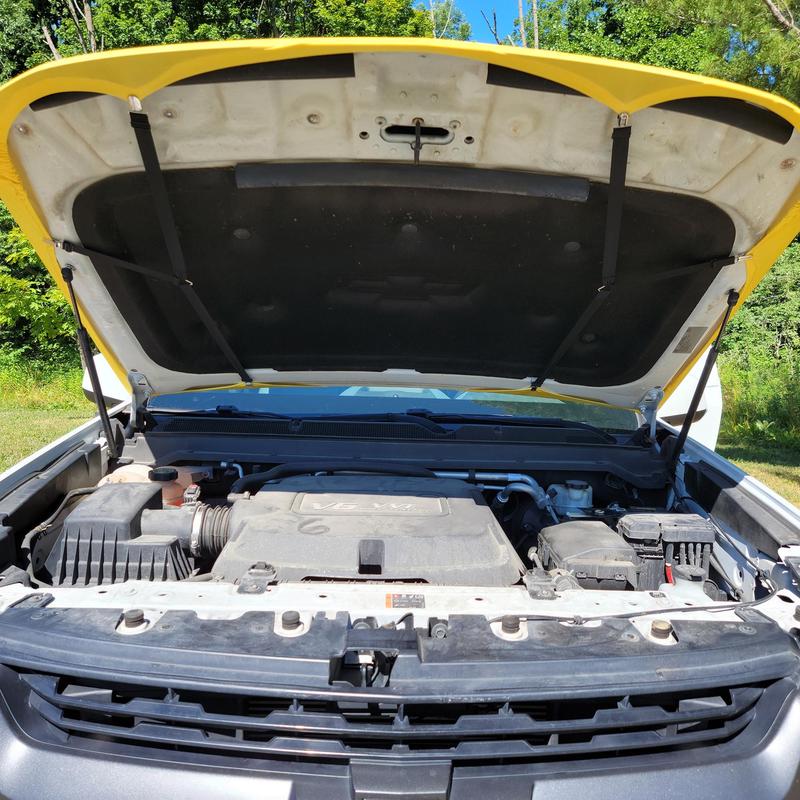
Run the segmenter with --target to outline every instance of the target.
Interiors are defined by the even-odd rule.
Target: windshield
[[[281,387],[233,389],[163,395],[152,398],[148,407],[153,411],[215,411],[221,406],[233,411],[267,413],[299,417],[322,415],[353,415],[391,413],[425,410],[434,415],[471,415],[482,416],[552,418],[587,423],[607,430],[628,431],[635,430],[639,424],[636,414],[632,411],[585,403],[565,401],[553,398],[480,391],[462,391],[449,389],[372,386],[331,387]]]

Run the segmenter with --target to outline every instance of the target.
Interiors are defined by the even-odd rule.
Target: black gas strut
[[[76,324],[78,342],[85,368],[89,376],[96,405],[107,442],[108,453],[110,458],[115,459],[119,456],[115,438],[105,404],[102,389],[91,349],[88,333],[83,325],[73,286],[73,267],[66,266],[61,269],[61,275],[67,286],[69,298]]]
[[[683,449],[703,394],[718,356],[720,344],[724,336],[731,314],[739,299],[739,293],[731,289],[728,293],[726,309],[724,313],[720,327],[715,340],[708,352],[704,366],[693,395],[671,457],[671,465],[674,470]]]

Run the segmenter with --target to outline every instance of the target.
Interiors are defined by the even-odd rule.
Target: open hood
[[[652,68],[569,55],[432,40],[323,39],[232,42],[130,50],[63,60],[33,70],[0,88],[0,194],[61,286],[60,268],[73,267],[75,291],[93,337],[120,377],[136,369],[156,394],[248,382],[438,386],[548,392],[635,408],[653,389],[669,393],[715,334],[732,290],[745,298],[800,227],[800,110],[779,98],[738,85]]]

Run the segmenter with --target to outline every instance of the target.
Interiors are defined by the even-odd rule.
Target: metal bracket
[[[794,556],[786,556],[783,559],[784,563],[788,568],[790,573],[800,587],[800,557]]]
[[[543,569],[535,568],[528,571],[523,577],[523,583],[527,589],[530,597],[539,600],[555,600],[557,596],[555,590],[555,585],[551,576]]]
[[[237,593],[246,594],[262,594],[266,592],[270,583],[274,582],[277,574],[274,566],[265,562],[258,562],[252,565],[241,579],[237,589]]]
[[[648,434],[651,442],[655,441],[658,408],[664,396],[664,392],[662,387],[653,387],[647,391],[638,404],[638,409],[643,416],[648,427]]]
[[[411,146],[413,153],[415,165],[419,165],[420,156],[422,144],[421,139],[421,128],[422,120],[418,118],[413,119],[415,131],[415,139]]]

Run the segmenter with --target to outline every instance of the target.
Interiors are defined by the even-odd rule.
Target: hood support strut
[[[720,344],[725,334],[727,324],[734,308],[739,300],[739,293],[734,290],[729,290],[727,298],[727,305],[715,340],[708,352],[704,366],[692,397],[671,456],[670,461],[672,468],[676,468],[701,400],[714,365],[716,363]]]
[[[619,114],[618,125],[613,129],[610,174],[609,179],[602,268],[602,282],[589,304],[557,347],[538,377],[532,382],[531,391],[539,389],[568,351],[575,341],[608,298],[615,285],[622,217],[623,203],[631,129],[628,114]]]
[[[69,299],[76,325],[76,330],[78,343],[84,365],[89,377],[98,413],[107,443],[108,454],[111,459],[115,459],[119,456],[116,439],[106,407],[102,389],[91,349],[91,345],[88,333],[83,324],[73,286],[73,269],[70,265],[61,269],[61,275],[67,287]]]
[[[139,111],[130,111],[130,124],[134,131],[157,216],[174,274],[180,288],[216,344],[234,370],[246,384],[252,383],[252,379],[229,344],[216,322],[197,293],[188,277],[186,264],[169,198],[163,173],[160,165],[147,114]]]

